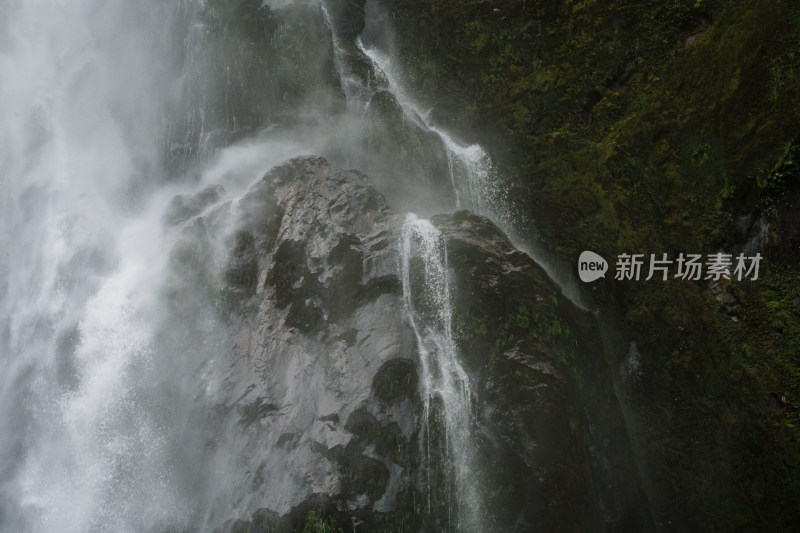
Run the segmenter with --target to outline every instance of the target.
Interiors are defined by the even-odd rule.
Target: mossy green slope
[[[642,353],[639,376],[628,392],[658,522],[665,530],[788,530],[800,523],[800,416],[800,315],[797,206],[799,173],[793,161],[800,123],[800,8],[796,3],[767,0],[715,1],[657,1],[457,2],[453,0],[397,0],[390,5],[408,82],[424,101],[435,103],[456,127],[484,143],[517,189],[514,199],[532,222],[522,230],[551,252],[572,263],[585,248],[613,258],[620,253],[706,253],[738,245],[751,236],[737,224],[744,216],[763,217],[770,224],[759,281],[727,286],[743,308],[735,322],[720,305],[707,283],[675,281],[599,282],[592,296],[614,327],[620,358],[633,339]]]

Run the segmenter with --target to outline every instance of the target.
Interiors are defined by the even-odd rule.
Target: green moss
[[[619,339],[636,340],[642,354],[641,380],[631,393],[636,427],[651,476],[658,521],[669,521],[676,530],[785,530],[799,521],[800,444],[796,431],[800,407],[798,282],[800,271],[789,201],[799,183],[791,154],[800,121],[800,10],[794,3],[763,0],[682,2],[565,0],[560,2],[466,3],[449,0],[396,0],[391,7],[400,34],[408,84],[419,88],[419,98],[458,111],[455,126],[483,143],[520,192],[520,232],[537,237],[541,246],[571,263],[586,248],[611,258],[622,252],[665,253],[702,253],[733,245],[741,236],[735,222],[741,215],[764,215],[777,223],[788,218],[771,236],[783,240],[768,260],[761,280],[731,287],[744,310],[736,323],[727,315],[704,284],[598,282],[595,303],[606,315],[619,316]],[[511,304],[495,317],[465,315],[457,319],[457,331],[465,344],[475,343],[490,362],[521,338],[517,309]],[[555,344],[554,357],[570,366],[569,333],[547,305],[529,310],[535,338]],[[427,31],[433,20],[438,31]]]
[[[387,362],[379,369],[374,378],[372,386],[377,397],[384,402],[391,402],[400,400],[407,397],[412,397],[416,391],[418,377],[415,368],[412,363],[406,360],[396,359]]]
[[[302,531],[302,533],[342,533],[345,531],[340,527],[339,527],[335,518],[330,516],[323,518],[319,517],[315,511],[311,509],[306,516]]]

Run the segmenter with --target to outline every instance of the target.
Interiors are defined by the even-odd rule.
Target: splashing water
[[[472,406],[473,395],[469,378],[459,361],[459,354],[452,328],[452,309],[445,242],[441,234],[430,221],[408,214],[403,227],[401,247],[401,273],[404,299],[410,323],[416,336],[420,359],[424,425],[427,431],[424,454],[428,463],[426,484],[431,485],[431,447],[436,424],[443,422],[446,453],[445,464],[450,466],[449,481],[456,497],[455,508],[448,506],[448,515],[457,512],[457,529],[461,531],[480,531],[481,503],[477,493],[476,472],[474,463],[471,427],[473,423]],[[437,417],[437,409],[441,410],[441,416]]]
[[[391,59],[387,54],[375,47],[366,47],[360,39],[356,42],[361,50],[372,62],[376,69],[386,77],[390,88],[408,117],[416,122],[423,128],[436,134],[442,142],[447,155],[450,178],[456,197],[456,208],[468,208],[507,227],[511,227],[515,218],[510,208],[507,186],[497,174],[494,164],[486,151],[478,144],[463,144],[457,141],[448,133],[431,122],[429,113],[422,110],[408,95],[401,82]]]
[[[344,93],[346,98],[348,110],[360,114],[364,113],[374,90],[368,79],[366,84],[353,72],[352,68],[345,59],[345,53],[342,42],[337,35],[330,13],[324,2],[320,2],[320,7],[323,13],[326,25],[331,33],[334,56],[334,65]]]
[[[164,287],[170,283],[168,259],[176,237],[161,225],[165,207],[176,192],[191,193],[208,184],[222,184],[234,196],[277,161],[302,153],[325,153],[331,139],[342,159],[358,163],[370,158],[350,146],[367,126],[358,121],[379,84],[360,81],[345,63],[344,48],[333,34],[334,61],[351,117],[265,132],[257,138],[217,151],[214,122],[205,122],[207,99],[189,103],[185,127],[165,123],[164,113],[182,86],[205,76],[207,26],[190,20],[182,70],[160,57],[170,45],[174,5],[156,0],[138,2],[87,0],[0,1],[0,125],[0,390],[0,531],[156,531],[194,527],[199,523],[211,530],[228,509],[214,513],[209,504],[238,473],[204,447],[219,433],[204,418],[215,404],[214,371],[204,364],[223,353],[213,317],[203,301],[188,302],[172,327],[175,339],[164,333]],[[402,266],[404,299],[419,346],[428,453],[436,447],[436,425],[443,426],[453,527],[481,532],[481,509],[471,434],[473,393],[455,343],[445,244],[431,222],[410,215],[402,232]],[[386,55],[360,44],[362,50],[383,74],[409,119],[440,136],[458,203],[511,227],[507,196],[488,155],[479,145],[463,145],[435,126],[405,95]],[[209,156],[195,183],[166,183],[163,147],[188,145],[196,129],[201,157]],[[178,334],[186,330],[199,335],[188,340]],[[237,128],[235,113],[226,127]],[[267,2],[278,9],[289,2]]]
[[[161,215],[176,189],[159,182],[162,151],[158,111],[168,97],[171,72],[158,60],[165,42],[144,32],[148,29],[167,40],[174,8],[157,3],[36,0],[2,4],[7,30],[0,47],[0,259],[0,531],[135,532],[187,527],[204,504],[199,469],[206,434],[192,425],[208,406],[195,381],[197,366],[216,350],[210,310],[194,308],[190,324],[206,333],[179,349],[170,349],[159,340],[165,316],[163,296],[174,235],[165,233]]]
[[[534,243],[521,237],[520,231],[524,225],[533,223],[514,208],[510,186],[500,175],[490,156],[480,144],[464,144],[458,141],[448,132],[434,124],[430,117],[430,112],[422,109],[409,94],[401,78],[397,64],[389,54],[375,46],[366,46],[359,37],[356,43],[360,49],[372,62],[375,69],[385,77],[391,91],[395,96],[409,119],[415,121],[422,127],[434,133],[441,139],[447,154],[450,179],[456,198],[456,208],[466,208],[490,219],[508,235],[516,247],[533,258],[562,289],[564,296],[583,309],[588,309],[585,299],[575,281],[556,264]]]
[[[134,121],[120,128],[127,109],[135,108],[153,87],[147,75],[134,75],[144,58],[123,48],[133,44],[134,36],[120,31],[117,42],[102,53],[97,48],[117,21],[107,9],[92,2],[33,1],[2,6],[8,27],[0,51],[0,120],[0,185],[3,201],[0,217],[0,428],[0,529],[8,531],[128,531],[159,523],[168,515],[179,516],[182,503],[169,485],[162,435],[158,422],[135,404],[129,377],[136,367],[146,367],[151,354],[149,321],[143,318],[153,311],[146,282],[161,265],[160,238],[153,239],[153,228],[160,234],[160,226],[127,220],[120,190],[134,172],[133,160],[144,161],[158,151],[157,143],[142,142],[135,150],[127,147],[137,134]],[[127,83],[128,94],[116,92],[115,82]],[[138,114],[144,121],[151,118],[145,109]]]

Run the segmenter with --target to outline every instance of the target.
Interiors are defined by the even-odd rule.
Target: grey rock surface
[[[300,526],[307,510],[334,516],[346,531],[374,527],[415,530],[457,530],[432,500],[440,487],[430,486],[424,467],[417,341],[407,316],[400,277],[400,239],[404,217],[394,211],[361,172],[337,170],[321,157],[300,157],[272,168],[238,200],[225,202],[184,223],[183,232],[193,235],[195,265],[213,256],[206,233],[224,232],[217,300],[218,312],[230,343],[218,385],[218,423],[235,481],[225,488],[236,516],[218,517],[221,531],[290,531]],[[487,505],[486,524],[503,531],[528,531],[535,527],[577,531],[603,530],[604,508],[596,486],[604,454],[591,452],[585,382],[583,357],[597,357],[597,349],[586,348],[586,339],[596,333],[529,256],[517,251],[490,221],[465,211],[431,217],[445,239],[453,293],[453,321],[464,365],[477,392],[475,446],[482,466],[475,476]]]

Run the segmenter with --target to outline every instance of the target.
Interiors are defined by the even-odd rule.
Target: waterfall
[[[401,271],[403,294],[409,320],[416,337],[420,359],[420,382],[423,405],[423,425],[426,432],[423,454],[427,462],[426,467],[429,503],[434,466],[431,458],[432,435],[440,428],[433,427],[443,421],[445,454],[433,460],[445,465],[449,478],[445,486],[455,494],[455,505],[447,505],[448,512],[456,511],[455,524],[449,524],[460,531],[480,531],[481,505],[478,493],[479,486],[474,455],[474,442],[471,437],[473,395],[469,377],[459,362],[459,355],[453,331],[453,311],[451,301],[446,246],[441,233],[427,220],[408,214],[403,226],[401,248]],[[441,417],[437,417],[437,410],[441,410]]]
[[[401,82],[399,74],[389,55],[376,47],[366,46],[360,38],[356,43],[361,50],[372,62],[376,70],[386,77],[391,91],[403,108],[408,118],[416,122],[423,128],[436,134],[442,143],[447,155],[450,178],[456,198],[456,208],[465,208],[492,219],[506,228],[511,228],[516,219],[510,208],[507,186],[497,173],[495,166],[488,153],[478,144],[466,144],[458,142],[447,132],[433,123],[430,118],[430,113],[420,108],[409,95]]]
[[[358,114],[363,114],[374,91],[368,79],[366,85],[355,75],[345,58],[346,53],[343,49],[343,44],[337,34],[329,11],[324,1],[320,1],[320,7],[324,15],[326,24],[331,34],[334,54],[334,65],[340,82],[347,101],[348,111],[354,112]]]
[[[491,157],[479,143],[467,144],[457,141],[452,134],[433,122],[430,111],[422,108],[411,95],[403,82],[399,67],[388,52],[376,45],[366,45],[360,37],[356,43],[361,50],[372,62],[376,71],[381,73],[386,79],[390,90],[398,100],[409,120],[415,121],[423,128],[436,134],[446,150],[450,180],[456,197],[455,208],[465,208],[490,219],[510,237],[517,248],[531,256],[561,288],[564,295],[581,308],[586,309],[584,298],[574,280],[549,260],[549,256],[533,243],[519,235],[525,224],[533,224],[514,207],[508,182],[503,179]]]
[[[0,191],[0,474],[0,531],[31,532],[211,530],[243,508],[251,495],[236,493],[250,478],[226,452],[227,425],[214,418],[221,410],[237,411],[225,402],[222,377],[232,343],[215,312],[237,198],[272,165],[297,154],[322,154],[341,166],[367,167],[376,183],[412,205],[443,207],[420,176],[404,175],[405,163],[363,148],[364,137],[377,136],[366,116],[370,98],[387,89],[401,103],[405,119],[441,142],[450,175],[432,177],[452,182],[456,207],[470,208],[510,227],[514,218],[505,189],[488,154],[478,144],[463,144],[437,126],[406,95],[387,54],[362,43],[342,43],[335,34],[328,10],[320,2],[333,42],[314,25],[305,61],[320,68],[297,75],[305,63],[293,63],[281,42],[300,48],[291,31],[313,24],[304,4],[285,1],[268,2],[276,27],[242,37],[210,15],[227,16],[221,2],[0,0]],[[403,228],[400,272],[405,306],[418,343],[425,432],[426,481],[448,488],[431,507],[444,505],[454,530],[482,531],[481,489],[472,435],[474,394],[455,342],[444,238],[428,220],[409,215]],[[188,197],[212,184],[228,191],[206,208],[219,214],[215,224],[165,228],[164,215],[176,193]],[[179,264],[174,248],[184,239],[208,252],[200,266]],[[269,495],[287,509],[295,502],[291,491],[302,482],[303,471]],[[348,61],[358,49],[372,62],[365,80]],[[260,2],[238,2],[237,9],[252,8],[250,23],[259,15]],[[335,74],[324,60],[331,44]]]
[[[3,205],[0,211],[0,434],[0,528],[4,531],[141,531],[156,524],[180,524],[188,503],[175,491],[165,419],[140,401],[154,377],[154,320],[160,313],[155,297],[166,254],[158,206],[130,216],[139,199],[130,186],[146,187],[146,179],[136,174],[158,158],[156,79],[150,76],[159,63],[153,49],[162,43],[156,38],[148,45],[139,40],[141,35],[125,30],[125,18],[142,17],[157,27],[164,10],[155,5],[123,6],[84,1],[62,2],[38,0],[4,5],[3,44],[0,48],[0,187]]]

